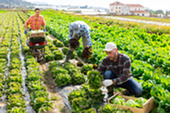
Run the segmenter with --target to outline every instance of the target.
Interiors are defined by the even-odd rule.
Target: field
[[[24,24],[30,15],[34,15],[34,11],[30,11],[26,13],[13,11],[0,11],[0,78],[0,102],[4,104],[2,108],[0,103],[0,108],[5,112],[14,113],[24,113],[29,110],[37,112],[43,112],[52,111],[58,113],[62,112],[67,113],[67,110],[62,101],[63,98],[60,90],[64,89],[64,86],[71,86],[85,84],[85,80],[87,72],[93,70],[92,66],[99,65],[102,60],[107,54],[102,51],[108,41],[116,42],[119,52],[126,54],[131,58],[131,70],[134,78],[141,83],[143,89],[143,93],[142,97],[149,99],[152,95],[155,99],[155,108],[152,113],[170,113],[170,82],[168,82],[170,79],[170,35],[169,37],[170,28],[162,26],[144,25],[135,24],[108,19],[104,19],[95,17],[79,16],[68,14],[61,11],[47,10],[45,11],[41,11],[41,15],[45,18],[47,34],[49,38],[47,39],[49,43],[45,48],[45,62],[41,63],[36,62],[36,60],[29,51],[29,49],[25,42],[27,38],[24,33]],[[68,50],[69,43],[68,42],[68,25],[77,20],[81,20],[86,22],[91,28],[91,36],[93,44],[92,48],[93,50],[93,57],[88,62],[89,65],[81,67],[70,64],[63,66],[58,61],[63,60]],[[89,100],[85,100],[79,95],[85,95],[76,91],[68,97],[69,103],[73,102],[72,104],[73,112],[77,113],[95,113],[95,109],[89,109],[94,105],[84,105],[87,110],[78,108],[82,106],[74,105],[75,102],[80,103],[84,101],[89,104]],[[77,57],[82,57],[83,45],[81,40],[80,42],[80,46],[76,51],[72,57],[72,59],[77,59]],[[102,97],[98,95],[98,97],[89,96],[91,100],[90,102],[97,103],[102,101],[97,99]],[[90,89],[87,94],[96,95],[101,93],[99,90],[94,90]],[[85,90],[89,86],[83,85]],[[75,100],[77,96],[79,99]]]

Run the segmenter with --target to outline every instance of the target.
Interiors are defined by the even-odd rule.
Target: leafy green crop
[[[93,65],[91,64],[86,64],[82,66],[81,71],[82,73],[87,74],[87,72],[93,70]]]
[[[68,100],[70,103],[71,105],[73,100],[75,98],[81,97],[84,97],[85,93],[85,91],[77,89],[78,90],[73,90],[73,91],[69,93]]]
[[[111,101],[112,104],[124,105],[125,103],[125,99],[123,97],[119,96],[118,96],[113,99]]]
[[[69,74],[63,74],[61,73],[57,75],[55,79],[56,80],[54,80],[58,87],[59,85],[59,87],[64,86],[70,84],[71,80],[71,78]]]
[[[72,112],[75,113],[79,113],[77,112],[84,110],[82,109],[87,109],[92,107],[92,105],[89,99],[88,101],[86,98],[82,97],[77,97],[79,98],[75,98],[73,99],[71,107],[72,107]]]
[[[93,108],[89,108],[91,109],[87,109],[80,111],[78,112],[80,113],[97,113],[95,109]]]
[[[53,44],[57,47],[63,47],[64,45],[60,40],[56,39],[54,41],[53,39]]]
[[[147,101],[147,100],[142,97],[135,99],[134,101],[139,104],[138,105],[137,107],[138,107],[142,108],[144,103]]]
[[[88,83],[91,89],[92,88],[97,89],[101,87],[102,85],[103,76],[97,71],[91,70],[93,71],[88,71],[87,76],[88,74],[87,79],[88,77]]]
[[[6,112],[9,113],[26,113],[26,109],[21,107],[14,107],[10,109]]]
[[[135,107],[139,105],[134,101],[135,100],[130,99],[125,103],[125,105],[131,107]]]
[[[129,110],[124,110],[120,108],[113,106],[111,104],[107,104],[105,105],[100,107],[99,112],[102,113],[133,113]]]
[[[65,63],[64,68],[69,71],[69,73],[71,76],[75,74],[76,73],[80,73],[79,69],[77,67],[70,63]]]
[[[25,100],[23,98],[20,94],[13,94],[15,95],[10,95],[12,96],[8,97],[7,106],[8,109],[11,109],[15,107],[20,107],[25,108],[26,106]]]
[[[66,47],[62,48],[63,55],[64,53],[66,56],[69,49]]]
[[[51,109],[52,105],[52,103],[45,97],[39,97],[35,99],[36,100],[31,101],[31,105],[33,106],[33,110],[34,108],[37,112],[40,108],[42,112],[43,109],[45,111],[49,109]],[[43,107],[43,108],[42,109],[42,107]],[[47,108],[46,109],[46,107],[47,107]],[[49,107],[49,108],[48,109],[48,107]]]
[[[53,52],[55,60],[62,60],[64,57],[64,55],[61,50],[57,50],[53,51]]]
[[[78,73],[73,73],[73,75],[71,75],[71,83],[76,84],[80,84],[85,83],[85,78],[84,74],[80,73],[76,72]]]
[[[68,74],[68,71],[62,67],[56,66],[58,67],[53,67],[51,70],[51,75],[53,78],[57,78],[55,77],[58,76],[60,74]]]
[[[61,63],[56,61],[51,61],[49,64],[49,70],[51,71],[53,67],[60,66],[61,66]]]

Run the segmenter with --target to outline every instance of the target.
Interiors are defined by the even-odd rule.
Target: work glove
[[[26,31],[25,29],[24,34],[27,34],[27,30]]]
[[[46,29],[43,29],[44,32],[46,32]]]
[[[107,80],[102,81],[103,86],[107,87],[112,85],[113,83],[113,81],[109,79],[105,79]]]
[[[70,47],[74,49],[78,48],[80,44],[77,39],[74,38],[69,40]]]
[[[92,47],[90,46],[88,47],[87,47],[84,49],[82,54],[83,58],[88,59],[90,59],[92,56]]]

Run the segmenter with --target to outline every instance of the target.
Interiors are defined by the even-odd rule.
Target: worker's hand
[[[71,48],[76,49],[78,47],[79,47],[80,44],[77,39],[73,38],[74,39],[70,39],[69,42]]]
[[[112,85],[113,83],[113,81],[109,79],[105,79],[107,80],[102,81],[103,86],[107,87]]]
[[[27,30],[25,30],[24,33],[27,34]]]
[[[43,29],[44,32],[46,32],[46,29]]]
[[[83,50],[83,54],[82,55],[85,59],[89,59],[93,56],[92,53],[92,47],[90,46],[88,47],[87,47]]]
[[[90,46],[86,48],[89,50],[87,51],[92,52],[92,46]]]

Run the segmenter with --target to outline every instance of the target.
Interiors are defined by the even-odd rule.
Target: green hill
[[[28,2],[21,0],[0,0],[0,5],[3,6],[13,7],[22,6],[23,7],[29,6],[33,5],[29,2]]]

